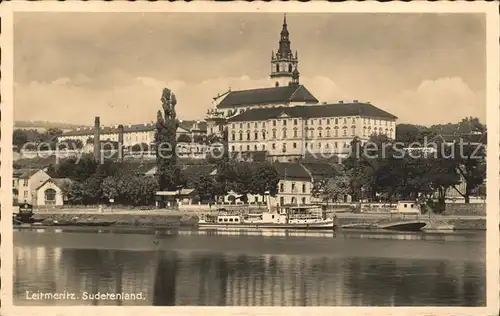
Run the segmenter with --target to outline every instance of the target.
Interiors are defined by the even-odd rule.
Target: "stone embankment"
[[[36,212],[34,219],[44,225],[53,225],[55,221],[60,225],[67,223],[69,225],[83,225],[95,226],[101,223],[105,223],[109,225],[115,226],[151,228],[195,227],[198,219],[196,212],[189,212],[158,210],[147,211],[113,210],[104,210],[103,212],[93,211],[89,212],[73,210],[69,211],[61,210],[51,212]],[[422,220],[426,221],[430,218],[424,215],[418,216],[409,216],[381,214],[337,213],[338,226],[359,226],[372,227],[383,224],[405,220]],[[486,230],[486,216],[468,216],[440,215],[432,217],[432,223],[454,225],[456,230]]]
[[[426,216],[392,216],[379,214],[375,215],[371,214],[355,214],[346,213],[337,215],[338,226],[354,226],[367,227],[380,225],[407,220],[420,220],[427,221],[430,219]],[[434,224],[441,225],[453,225],[456,230],[486,230],[486,217],[474,216],[465,216],[457,217],[456,216],[444,216],[437,216],[431,220]]]
[[[134,213],[80,213],[72,211],[68,212],[60,211],[56,213],[38,213],[34,215],[35,222],[39,222],[43,225],[51,226],[55,224],[61,225],[68,224],[66,225],[96,226],[99,224],[116,226],[133,227],[170,228],[185,227],[191,227],[195,226],[198,220],[196,216],[175,213],[171,214],[143,214],[139,211]]]

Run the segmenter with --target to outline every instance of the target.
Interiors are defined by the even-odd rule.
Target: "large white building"
[[[305,155],[306,153],[322,155],[344,154],[349,150],[350,143],[355,136],[366,142],[371,135],[378,134],[386,135],[391,138],[395,137],[396,117],[367,103],[354,102],[324,105],[285,107],[257,109],[247,111],[228,120],[229,150],[234,153],[239,153],[249,151],[267,151],[269,156],[281,161],[289,161]]]
[[[373,135],[384,135],[395,139],[396,123],[397,117],[367,102],[354,101],[331,104],[319,103],[318,99],[299,81],[298,61],[298,53],[292,54],[287,23],[285,18],[280,36],[278,52],[272,54],[270,64],[271,87],[237,91],[229,91],[213,99],[213,109],[207,112],[207,128],[210,133],[220,133],[227,128],[229,152],[236,153],[265,152],[267,156],[274,160],[285,161],[293,161],[307,153],[315,155],[327,155],[344,154],[349,151],[350,144],[355,136],[366,142]]]

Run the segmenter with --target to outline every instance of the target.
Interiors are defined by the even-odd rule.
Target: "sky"
[[[103,125],[153,122],[161,105],[161,94],[164,87],[171,89],[178,99],[177,112],[180,119],[203,119],[208,109],[212,108],[212,97],[229,89],[238,90],[274,86],[269,76],[271,51],[277,51],[284,14],[278,13],[72,13],[22,12],[14,15],[14,120],[38,120],[92,125],[95,116],[100,116]],[[479,117],[485,123],[486,107],[486,35],[484,14],[442,14],[362,13],[355,14],[335,13],[289,13],[287,18],[292,50],[298,50],[300,82],[322,102],[335,103],[341,100],[367,101],[399,117],[398,122],[428,125],[458,121],[467,116]]]

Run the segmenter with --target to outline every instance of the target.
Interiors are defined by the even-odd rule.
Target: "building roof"
[[[212,164],[201,164],[199,165],[186,165],[182,166],[181,171],[182,176],[185,181],[189,184],[191,184],[196,181],[196,180],[202,176],[209,176],[211,172],[215,170],[216,166]]]
[[[179,120],[179,127],[188,131],[194,131],[203,132],[207,130],[207,126],[206,122],[202,121],[188,120]],[[123,129],[124,133],[150,132],[156,130],[156,123],[148,123],[146,124],[135,124],[123,125]],[[94,135],[94,127],[89,127],[87,128],[83,128],[66,132],[61,135],[65,137],[72,136],[77,136]],[[118,124],[113,126],[101,126],[100,131],[100,135],[111,134],[118,134]],[[197,122],[198,128],[194,129],[193,127]]]
[[[61,188],[65,185],[69,185],[74,182],[71,179],[67,178],[52,178],[48,180],[52,180],[59,188]]]
[[[20,168],[22,169],[13,169],[13,177],[16,178],[20,178],[27,179],[32,175],[41,169]]]
[[[46,156],[42,157],[26,158],[22,158],[18,159],[13,163],[16,165],[22,168],[27,169],[42,169],[49,166],[49,165],[53,165],[57,163],[57,159],[56,159],[55,155],[51,155],[47,157]]]
[[[397,119],[397,117],[369,103],[355,103],[347,103],[329,104],[302,106],[268,108],[250,109],[229,119],[228,122],[253,121],[258,121],[272,119],[284,115],[294,118],[306,118],[329,117],[355,116],[390,119]]]
[[[288,86],[265,88],[235,91],[231,91],[217,106],[217,108],[231,108],[235,106],[255,105],[264,104],[283,104],[291,102],[297,102],[316,103],[319,101],[302,85],[292,85]]]
[[[68,185],[69,185],[74,182],[71,179],[67,178],[50,178],[40,184],[37,188],[36,190],[40,189],[42,186],[49,182],[51,182],[61,189],[65,186]]]
[[[181,190],[171,191],[157,191],[156,194],[158,196],[188,196],[193,194],[194,192],[195,194],[195,189],[186,189],[182,188]]]
[[[274,162],[272,165],[275,169],[281,179],[288,180],[311,180],[311,176],[307,170],[299,163]]]
[[[19,175],[19,179],[29,179],[35,174],[40,171],[44,171],[41,169],[26,169]]]
[[[315,179],[319,179],[336,176],[337,172],[336,168],[332,165],[327,163],[301,163],[302,166],[310,173],[314,180]]]
[[[207,123],[204,121],[187,120],[183,120],[179,122],[179,126],[189,131],[194,132],[206,132],[207,130]]]

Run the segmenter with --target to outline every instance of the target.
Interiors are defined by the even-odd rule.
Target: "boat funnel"
[[[267,208],[268,211],[271,212],[271,206],[270,195],[269,191],[265,191],[265,194],[264,192],[266,200]]]

